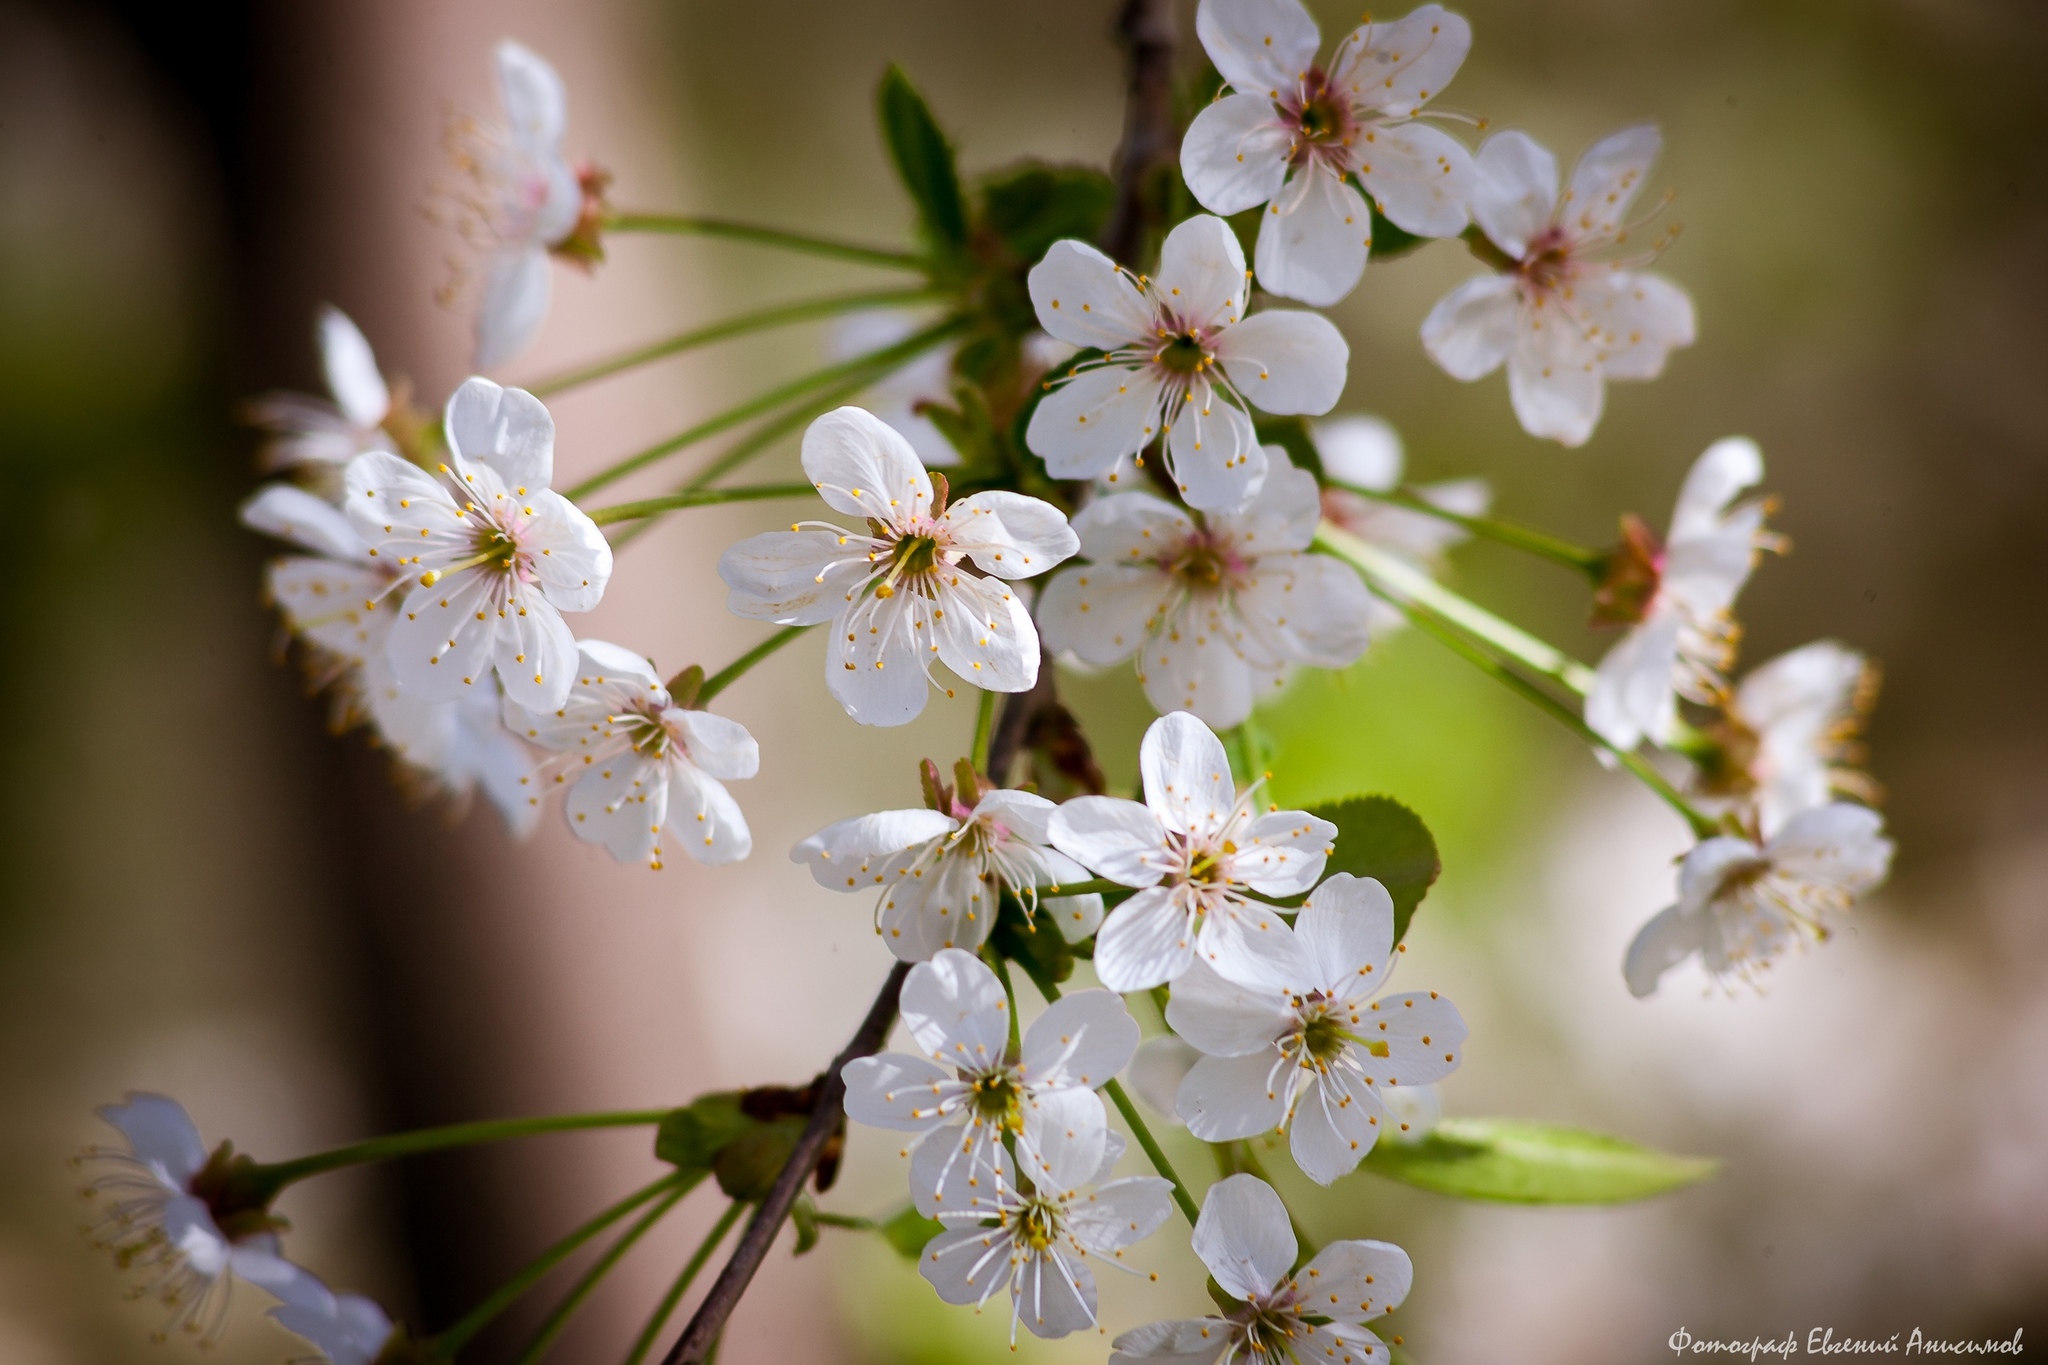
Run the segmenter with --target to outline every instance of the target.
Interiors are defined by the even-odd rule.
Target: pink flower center
[[[1279,103],[1282,124],[1293,135],[1288,159],[1297,168],[1320,163],[1341,171],[1349,168],[1350,150],[1355,140],[1359,123],[1348,100],[1330,85],[1328,76],[1319,68],[1312,68]]]
[[[1194,591],[1215,590],[1235,582],[1249,569],[1249,563],[1236,549],[1232,539],[1207,530],[1198,530],[1189,536],[1163,567]]]

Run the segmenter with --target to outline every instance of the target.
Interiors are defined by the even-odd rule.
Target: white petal
[[[547,315],[551,293],[551,268],[547,250],[540,245],[502,249],[490,257],[475,329],[473,364],[478,371],[495,368],[514,358],[530,344]]]
[[[849,515],[876,519],[890,526],[929,516],[934,492],[926,471],[906,439],[888,425],[860,407],[843,406],[816,419],[806,431],[802,445],[802,463],[807,476],[831,508]]]
[[[1189,125],[1182,144],[1180,162],[1187,187],[1204,209],[1227,217],[1264,203],[1278,193],[1287,175],[1291,136],[1278,117],[1273,101],[1263,92],[1231,94],[1204,107]]]
[[[1718,836],[1701,841],[1682,860],[1679,871],[1680,903],[1690,908],[1704,907],[1719,894],[1730,870],[1756,863],[1764,856],[1757,846],[1745,839],[1726,836]]]
[[[576,783],[563,804],[570,828],[579,839],[604,845],[620,863],[656,863],[659,859],[660,830],[668,818],[669,792],[667,778],[658,761],[629,751],[592,765]]]
[[[1017,594],[998,580],[972,577],[955,572],[943,581],[930,629],[938,658],[961,679],[985,690],[1015,693],[1029,690],[1036,682],[1041,652],[1036,628]]]
[[[1273,94],[1292,85],[1313,65],[1320,39],[1316,23],[1299,0],[1203,0],[1197,9],[1196,32],[1211,60],[1228,84],[1239,90]]]
[[[1012,1287],[1022,1324],[1040,1338],[1055,1339],[1096,1326],[1097,1292],[1093,1276],[1088,1267],[1056,1245],[1033,1257]]]
[[[459,573],[430,586],[415,586],[406,597],[392,627],[387,652],[399,685],[425,700],[452,700],[488,677],[498,620],[490,583],[484,574],[473,570]],[[544,705],[532,709],[554,709]]]
[[[418,554],[424,544],[466,543],[467,525],[447,489],[419,467],[388,451],[369,451],[351,460],[344,474],[344,511],[362,538],[385,553],[376,556],[388,564],[396,557]]]
[[[1686,292],[1662,276],[1616,271],[1594,286],[1580,289],[1580,306],[1590,326],[1597,327],[1602,371],[1608,379],[1645,380],[1656,378],[1663,370],[1670,349],[1691,344],[1697,336],[1693,306]]]
[[[1167,829],[1180,833],[1210,835],[1221,831],[1235,806],[1235,791],[1225,749],[1212,730],[1193,716],[1180,712],[1162,716],[1149,726],[1141,743],[1140,765],[1147,806]]]
[[[988,1297],[992,1285],[999,1287],[1008,1282],[1011,1271],[1008,1235],[997,1229],[974,1226],[950,1229],[932,1238],[919,1257],[919,1270],[946,1303],[975,1306]]]
[[[1093,960],[1098,978],[1111,990],[1125,993],[1165,984],[1183,973],[1194,958],[1194,941],[1186,912],[1166,888],[1154,887],[1141,892],[1110,912],[1099,932]]]
[[[1454,138],[1427,123],[1410,123],[1367,130],[1360,148],[1358,177],[1387,219],[1408,232],[1427,237],[1451,237],[1461,233],[1469,221],[1468,206],[1477,180],[1470,152]]]
[[[1348,369],[1349,351],[1341,333],[1323,316],[1295,310],[1264,311],[1227,330],[1217,342],[1217,352],[1231,381],[1255,405],[1269,413],[1319,415],[1330,410],[1341,395]]]
[[[1221,730],[1243,722],[1254,703],[1254,675],[1241,650],[1242,623],[1234,613],[1225,613],[1219,595],[1208,593],[1189,598],[1146,639],[1137,668],[1148,700],[1161,712],[1188,713]]]
[[[951,1072],[923,1058],[896,1052],[851,1060],[844,1069],[846,1085],[844,1104],[847,1115],[858,1123],[902,1131],[923,1132],[945,1121],[937,1108],[941,1098],[961,1089]]]
[[[551,486],[555,429],[552,417],[541,401],[522,389],[504,388],[483,377],[471,377],[458,388],[446,404],[444,426],[450,448],[466,460],[488,464],[506,480],[508,486],[537,492]]]
[[[182,1190],[207,1162],[207,1150],[197,1128],[182,1106],[168,1097],[145,1092],[131,1093],[123,1104],[102,1106],[97,1114],[125,1136],[136,1156],[168,1186]]]
[[[588,611],[597,607],[613,570],[613,554],[609,543],[589,516],[560,495],[545,489],[529,493],[527,505],[534,511],[526,532],[531,564],[549,600],[564,611]]]
[[[1332,62],[1332,82],[1347,90],[1356,105],[1404,118],[1413,115],[1454,77],[1471,48],[1470,26],[1462,16],[1431,3],[1420,7],[1400,19],[1383,23],[1368,23],[1346,37]]]
[[[508,697],[530,710],[546,711],[560,708],[566,701],[577,675],[578,662],[576,640],[552,602],[522,586],[508,599],[493,636],[493,662]]]
[[[1639,191],[1661,148],[1661,136],[1655,124],[1630,127],[1607,137],[1586,151],[1575,166],[1561,206],[1561,222],[1577,237],[1608,237],[1622,227],[1628,208]]]
[[[338,309],[328,305],[321,310],[318,325],[318,338],[323,370],[329,391],[349,422],[361,430],[378,427],[390,410],[390,394],[367,341],[352,320]]]
[[[1659,614],[1629,631],[1601,660],[1585,702],[1584,715],[1587,725],[1619,750],[1630,751],[1644,736],[1660,743],[1669,735],[1676,721],[1676,696],[1672,677],[1677,663],[1680,623],[1674,614]]]
[[[1111,350],[1151,337],[1152,310],[1137,286],[1105,254],[1085,243],[1071,239],[1055,242],[1028,275],[1027,284],[1040,326],[1055,338],[1077,347]]]
[[[1487,375],[1506,361],[1514,348],[1518,332],[1519,295],[1514,278],[1504,275],[1481,275],[1459,286],[1437,303],[1422,324],[1421,337],[1425,350],[1451,377],[1469,382]]]
[[[1297,173],[1291,183],[1272,196],[1262,217],[1254,255],[1258,283],[1274,294],[1323,308],[1341,301],[1356,286],[1368,261],[1372,217],[1363,197],[1344,176],[1319,163]]]
[[[498,44],[495,53],[496,74],[502,107],[514,137],[525,147],[534,150],[551,150],[560,143],[566,124],[566,94],[559,76],[548,62],[518,42],[506,38]]]
[[[1335,824],[1300,810],[1269,811],[1252,821],[1241,836],[1241,846],[1233,861],[1233,878],[1261,893],[1281,897],[1296,895],[1314,886],[1322,874],[1331,844],[1338,834]]]
[[[1664,972],[1701,950],[1708,919],[1700,910],[1674,903],[1649,920],[1632,940],[1626,952],[1623,968],[1625,980],[1632,995],[1644,999],[1654,993]]]
[[[1403,446],[1397,431],[1385,420],[1374,416],[1348,415],[1311,424],[1311,432],[1326,475],[1337,482],[1372,491],[1390,491],[1401,483],[1404,460]]]
[[[1233,902],[1214,897],[1201,923],[1197,943],[1197,959],[1234,983],[1258,989],[1295,989],[1309,976],[1309,967],[1290,928],[1277,909],[1253,902]]]
[[[1352,1171],[1371,1149],[1386,1120],[1385,1111],[1372,1087],[1348,1076],[1339,1068],[1312,1078],[1296,1098],[1289,1119],[1290,1149],[1298,1167],[1311,1179],[1326,1186]]]
[[[1715,442],[1691,466],[1674,508],[1669,539],[1673,543],[1712,535],[1721,528],[1723,516],[1734,498],[1763,479],[1764,465],[1757,443],[1745,437],[1729,437]]]
[[[1510,130],[1488,138],[1474,158],[1476,178],[1471,205],[1471,216],[1497,247],[1518,260],[1527,254],[1529,243],[1549,226],[1558,195],[1558,169],[1554,155],[1524,132]]]
[[[712,778],[727,780],[753,778],[759,771],[759,746],[744,725],[732,719],[702,711],[671,708],[663,713],[663,722],[681,731],[685,739],[689,761]]]
[[[1042,575],[1078,551],[1079,539],[1063,512],[1048,502],[1013,492],[994,490],[974,495],[950,506],[943,519],[951,532],[951,545],[966,552],[978,568],[1000,579],[1017,580]]]
[[[684,759],[672,756],[666,766],[669,789],[667,826],[694,860],[712,867],[745,859],[752,851],[751,831],[737,802],[719,780]]]
[[[1107,1116],[1101,1099],[1090,1090],[1072,1088],[1033,1094],[1025,1107],[1023,1132],[1018,1145],[1019,1162],[1025,1174],[1044,1191],[1055,1196],[1075,1191],[1088,1182],[1102,1165],[1107,1148]]]
[[[1057,654],[1070,652],[1089,665],[1106,666],[1130,657],[1141,647],[1149,624],[1160,614],[1176,588],[1171,576],[1155,568],[1113,564],[1080,566],[1058,573],[1047,586],[1038,603],[1038,621],[1047,648]]]
[[[1173,1031],[1204,1054],[1221,1057],[1270,1056],[1277,1040],[1294,1028],[1296,1015],[1284,988],[1252,988],[1227,980],[1198,959],[1174,983],[1165,1014]]]
[[[1150,861],[1162,852],[1167,835],[1157,816],[1143,804],[1105,796],[1080,796],[1061,804],[1049,820],[1049,835],[1056,849],[1103,877],[1128,886],[1151,887],[1164,875]]]
[[[1304,1294],[1303,1310],[1352,1325],[1376,1317],[1403,1303],[1413,1283],[1413,1263],[1406,1252],[1394,1244],[1374,1240],[1354,1239],[1334,1242],[1324,1247],[1294,1279]]]
[[[927,961],[943,949],[978,950],[994,926],[993,889],[983,880],[978,860],[957,852],[942,856],[933,863],[904,872],[900,865],[891,869],[891,883],[883,894],[877,925],[888,949],[901,961]]]
[[[1394,951],[1395,908],[1385,886],[1377,880],[1338,872],[1316,887],[1296,920],[1295,931],[1315,966],[1319,987],[1327,995],[1361,1000],[1386,984]]]
[[[1872,889],[1886,877],[1894,850],[1893,842],[1881,836],[1882,818],[1875,810],[1845,802],[1837,802],[1794,816],[1766,847],[1773,862],[1784,872],[1806,882],[1833,886],[1854,897]]]
[[[791,854],[792,861],[807,863],[820,886],[847,892],[883,884],[883,865],[895,855],[951,833],[958,826],[951,816],[922,808],[875,813],[836,822],[797,844]]]
[[[1328,668],[1343,668],[1359,659],[1369,644],[1373,597],[1355,569],[1329,555],[1281,553],[1263,556],[1237,594],[1238,608],[1268,656]]]
[[[1181,1084],[1203,1054],[1174,1034],[1168,1033],[1146,1039],[1140,1046],[1129,1069],[1129,1088],[1156,1113],[1178,1124],[1176,1097]]]
[[[1159,271],[1151,286],[1152,297],[1176,318],[1194,324],[1212,327],[1232,324],[1242,317],[1249,283],[1242,249],[1232,229],[1219,217],[1199,213],[1179,223],[1167,236],[1161,248]]]
[[[817,625],[844,611],[852,594],[876,568],[869,560],[870,539],[815,529],[800,531],[763,533],[740,541],[728,549],[719,561],[719,574],[729,588],[728,609],[740,616],[787,625]]]
[[[1141,451],[1158,433],[1160,418],[1160,380],[1148,370],[1110,365],[1084,371],[1050,391],[1035,408],[1026,431],[1026,446],[1046,461],[1048,472],[1056,479],[1098,478],[1114,467],[1119,458]]]
[[[1007,1130],[978,1117],[951,1124],[925,1138],[913,1151],[910,1166],[910,1185],[914,1206],[927,1217],[973,1213],[978,1210],[995,1217],[1000,1207],[999,1192],[1013,1186],[1012,1159],[1001,1143]]]
[[[1250,416],[1217,385],[1200,381],[1169,431],[1169,465],[1177,489],[1189,506],[1204,511],[1227,511],[1240,507],[1260,489],[1269,461],[1257,440]]]
[[[1218,1317],[1150,1323],[1121,1334],[1114,1341],[1109,1365],[1138,1365],[1142,1362],[1155,1362],[1159,1365],[1212,1365],[1233,1340],[1231,1326]]]
[[[1040,896],[1039,907],[1052,916],[1064,940],[1071,944],[1081,943],[1096,934],[1105,916],[1105,901],[1100,893],[1090,893],[1077,896]]]
[[[1193,1250],[1227,1293],[1239,1299],[1264,1298],[1276,1288],[1292,1267],[1298,1248],[1285,1205],[1269,1185],[1254,1176],[1239,1173],[1214,1183],[1207,1192],[1192,1238]]]
[[[1075,519],[1073,526],[1080,538],[1082,554],[1099,565],[1171,558],[1195,526],[1184,511],[1148,493],[1131,492],[1114,494],[1092,502]]]
[[[238,514],[242,523],[252,529],[336,560],[368,563],[370,547],[351,520],[339,508],[303,488],[291,484],[275,483],[264,486],[242,504]]]
[[[1580,331],[1580,324],[1554,306],[1540,302],[1529,311],[1508,360],[1510,395],[1518,420],[1528,434],[1556,440],[1568,447],[1581,446],[1591,435],[1604,407],[1604,386],[1596,346]]]
[[[1386,1044],[1388,1056],[1365,1061],[1377,1084],[1396,1086],[1435,1084],[1456,1069],[1468,1031],[1454,1004],[1431,991],[1388,996],[1373,1003],[1365,1012],[1365,1021],[1354,1028],[1368,1038]]]
[[[1211,528],[1230,537],[1238,552],[1251,559],[1286,551],[1307,549],[1312,542],[1321,516],[1320,492],[1314,475],[1293,465],[1284,448],[1275,444],[1263,447],[1267,457],[1267,474],[1256,495],[1240,509],[1208,518]]]
[[[390,597],[371,605],[388,581],[376,570],[337,560],[290,555],[273,561],[266,569],[265,581],[268,595],[281,610],[291,631],[344,659],[362,663],[382,650],[389,628],[398,611],[398,602]]]
[[[1140,1030],[1119,996],[1107,990],[1088,990],[1067,995],[1054,1002],[1027,1030],[1022,1041],[1023,1073],[1031,1085],[1099,1087],[1127,1067],[1139,1044]]]
[[[1000,1062],[1007,1044],[1009,1023],[1007,999],[996,974],[972,954],[958,949],[947,949],[912,968],[901,992],[901,1016],[920,1049],[945,1064],[978,1071]]]
[[[1093,1252],[1113,1253],[1148,1237],[1173,1216],[1172,1183],[1155,1176],[1134,1176],[1101,1184],[1090,1200],[1075,1205],[1070,1217],[1075,1238]]]

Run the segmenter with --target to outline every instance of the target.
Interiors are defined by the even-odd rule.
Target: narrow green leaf
[[[1309,812],[1337,825],[1339,830],[1325,875],[1344,872],[1381,881],[1394,902],[1396,943],[1403,939],[1416,909],[1442,870],[1433,836],[1417,814],[1390,797],[1375,794],[1309,807]]]
[[[820,1239],[818,1215],[815,1205],[807,1195],[800,1195],[791,1208],[791,1219],[796,1231],[795,1256],[802,1256],[814,1248]]]
[[[908,1206],[882,1224],[879,1230],[892,1247],[907,1259],[917,1261],[929,1241],[944,1231],[944,1225],[919,1213],[915,1206]]]
[[[1420,1142],[1409,1144],[1381,1140],[1364,1161],[1365,1170],[1434,1192],[1467,1199],[1526,1204],[1613,1204],[1644,1199],[1706,1179],[1718,1169],[1714,1160],[1670,1155],[1601,1134],[1528,1121],[1447,1118]]]
[[[899,67],[892,65],[884,74],[876,97],[882,135],[899,175],[918,210],[920,222],[932,244],[943,250],[956,252],[965,250],[968,238],[966,209],[959,181],[954,152],[926,103]]]

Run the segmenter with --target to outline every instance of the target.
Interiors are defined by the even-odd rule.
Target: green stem
[[[658,1304],[627,1356],[624,1365],[640,1365],[650,1351],[690,1285],[748,1206],[744,1200],[734,1200],[708,1233]]]
[[[680,1202],[696,1183],[694,1178],[688,1183],[674,1186],[616,1240],[579,1280],[536,1332],[532,1340],[517,1359],[514,1365],[533,1365],[543,1357],[549,1347],[592,1291],[633,1246]]]
[[[633,502],[592,509],[587,513],[594,523],[601,525],[655,516],[668,511],[691,507],[733,502],[811,496],[816,490],[812,484],[784,484],[760,485],[718,489],[693,489]]]
[[[807,626],[786,626],[717,673],[706,679],[697,693],[696,704],[701,707],[758,663],[807,630]]]
[[[672,453],[727,430],[790,401],[853,376],[911,358],[935,346],[964,326],[963,320],[949,317],[899,342],[800,377],[724,411],[635,454],[582,481],[564,494],[574,502]],[[699,475],[707,483],[712,476]]]
[[[628,1195],[549,1247],[463,1319],[433,1339],[436,1354],[451,1359],[480,1331],[578,1248],[633,1211],[672,1188],[683,1177],[671,1172]]]
[[[940,297],[928,289],[912,288],[845,294],[770,307],[700,327],[528,385],[529,391],[543,398],[653,361],[747,333],[864,310],[913,306],[936,301]]]
[[[926,272],[932,264],[920,255],[711,217],[644,213],[618,213],[607,216],[603,224],[606,231],[708,236],[876,266]]]
[[[287,1161],[260,1166],[254,1174],[272,1193],[302,1179],[352,1165],[458,1147],[470,1146],[546,1133],[612,1127],[657,1125],[671,1111],[662,1109],[491,1120],[444,1126],[382,1137]]]
[[[871,1218],[818,1211],[813,1215],[820,1226],[829,1226],[862,1231],[879,1231],[883,1225]]]
[[[1330,485],[1362,497],[1392,505],[1456,525],[1473,534],[1545,558],[1587,574],[1597,582],[1602,577],[1608,556],[1603,551],[1587,548],[1537,530],[1501,519],[1465,515],[1437,506],[1414,490],[1403,488],[1387,491],[1376,491],[1330,479]]]
[[[976,772],[986,775],[992,734],[997,694],[984,689],[980,696],[971,754],[971,762]]]
[[[1007,961],[999,950],[991,943],[986,950],[986,957],[991,964],[1005,992],[1007,1005],[1008,1029],[1007,1057],[1013,1061],[1021,1057],[1021,1036],[1017,996]]]

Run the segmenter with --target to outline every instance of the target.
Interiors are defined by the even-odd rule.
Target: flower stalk
[[[669,1111],[656,1109],[489,1120],[443,1126],[390,1135],[283,1162],[260,1165],[251,1174],[274,1194],[302,1179],[359,1164],[549,1133],[618,1127],[658,1125]]]
[[[712,217],[630,212],[610,214],[602,223],[605,231],[712,237],[883,268],[928,272],[933,264],[918,254]]]
[[[1609,557],[1605,551],[1584,547],[1527,526],[1493,517],[1467,515],[1439,506],[1406,487],[1378,491],[1336,480],[1328,480],[1328,485],[1364,498],[1441,520],[1478,536],[1582,572],[1596,583],[1602,579]]]

